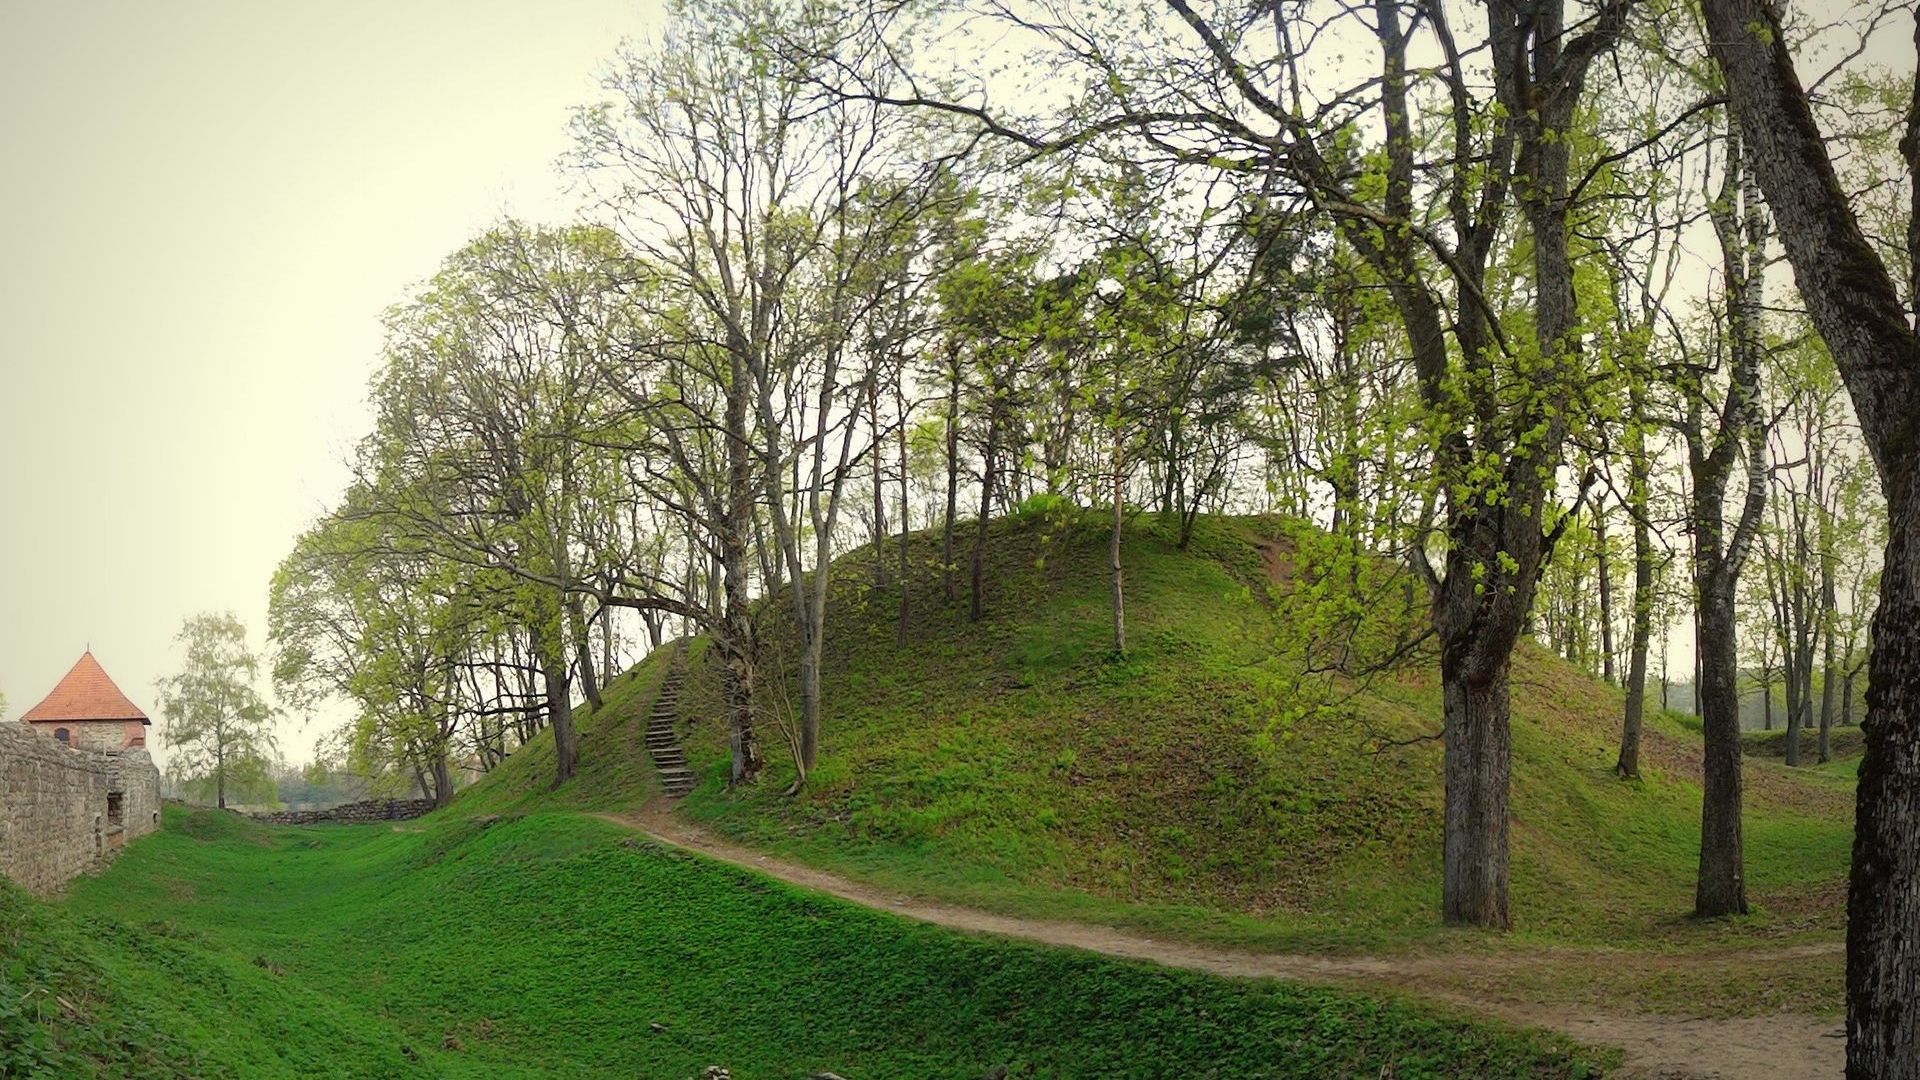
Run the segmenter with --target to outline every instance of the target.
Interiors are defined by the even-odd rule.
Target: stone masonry
[[[158,829],[160,821],[159,773],[144,749],[101,751],[70,748],[20,722],[0,722],[0,873],[40,896],[55,892],[76,876],[104,866],[127,841]]]
[[[333,823],[363,823],[411,819],[422,816],[434,809],[434,802],[429,799],[407,800],[373,800],[344,804],[320,810],[294,810],[252,814],[251,819],[267,824],[286,825],[307,825]]]

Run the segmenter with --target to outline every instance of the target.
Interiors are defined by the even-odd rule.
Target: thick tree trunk
[[[432,765],[433,788],[431,794],[435,807],[444,807],[450,803],[453,793],[453,783],[449,766],[443,749],[433,760]]]
[[[1915,461],[1909,457],[1901,477],[1888,477],[1889,542],[1885,557],[1868,674],[1867,715],[1863,723],[1866,751],[1858,776],[1856,829],[1848,906],[1847,981],[1848,992],[1849,1078],[1920,1077],[1920,631],[1920,498],[1913,494],[1920,484]]]
[[[1475,683],[1448,649],[1441,654],[1445,727],[1445,819],[1443,861],[1443,918],[1448,922],[1506,929],[1512,924],[1508,901],[1508,796],[1510,785],[1510,746],[1508,664],[1503,658],[1490,677]]]
[[[1742,789],[1736,644],[1732,591],[1704,591],[1699,597],[1698,648],[1701,670],[1704,744],[1702,833],[1696,894],[1696,915],[1707,917],[1746,913],[1742,827]]]
[[[1890,525],[1871,658],[1848,907],[1847,1010],[1848,1080],[1907,1080],[1920,1075],[1920,833],[1920,474],[1920,348],[1894,283],[1854,217],[1850,199],[1838,182],[1774,7],[1754,0],[1704,0],[1710,47],[1726,78],[1729,104],[1758,143],[1755,168],[1780,221],[1780,234],[1810,316],[1836,361],[1880,474]],[[1911,174],[1920,172],[1920,112],[1912,110],[1901,146]],[[1910,255],[1920,255],[1920,220],[1908,232]]]

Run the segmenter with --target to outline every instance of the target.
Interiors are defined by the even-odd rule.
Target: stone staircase
[[[679,798],[689,793],[695,785],[695,777],[675,736],[675,713],[682,676],[681,665],[677,657],[670,667],[654,700],[646,732],[646,745],[660,778],[663,790],[671,798]]]

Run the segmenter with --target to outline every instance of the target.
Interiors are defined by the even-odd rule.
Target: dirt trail
[[[962,931],[994,934],[1222,975],[1395,987],[1515,1023],[1552,1029],[1589,1044],[1618,1046],[1627,1055],[1622,1076],[1656,1080],[1822,1080],[1844,1072],[1844,1042],[1838,1022],[1791,1014],[1733,1019],[1600,1013],[1574,1006],[1532,1005],[1470,998],[1451,985],[1463,971],[1499,972],[1553,961],[1553,957],[1519,953],[1352,956],[1243,952],[1174,941],[1101,925],[1016,917],[905,896],[734,844],[677,819],[658,801],[636,813],[595,815],[669,844],[868,907]],[[1781,960],[1839,952],[1838,942],[1717,955],[1747,961]]]

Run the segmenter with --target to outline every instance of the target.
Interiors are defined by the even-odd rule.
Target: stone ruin
[[[75,877],[106,865],[128,841],[159,829],[161,808],[159,773],[145,749],[74,749],[22,723],[0,722],[0,872],[29,891],[42,896],[58,891]]]
[[[435,808],[432,799],[389,800],[367,800],[339,805],[323,809],[275,811],[249,814],[250,818],[261,823],[280,825],[307,825],[337,823],[348,824],[408,820],[425,815]]]

